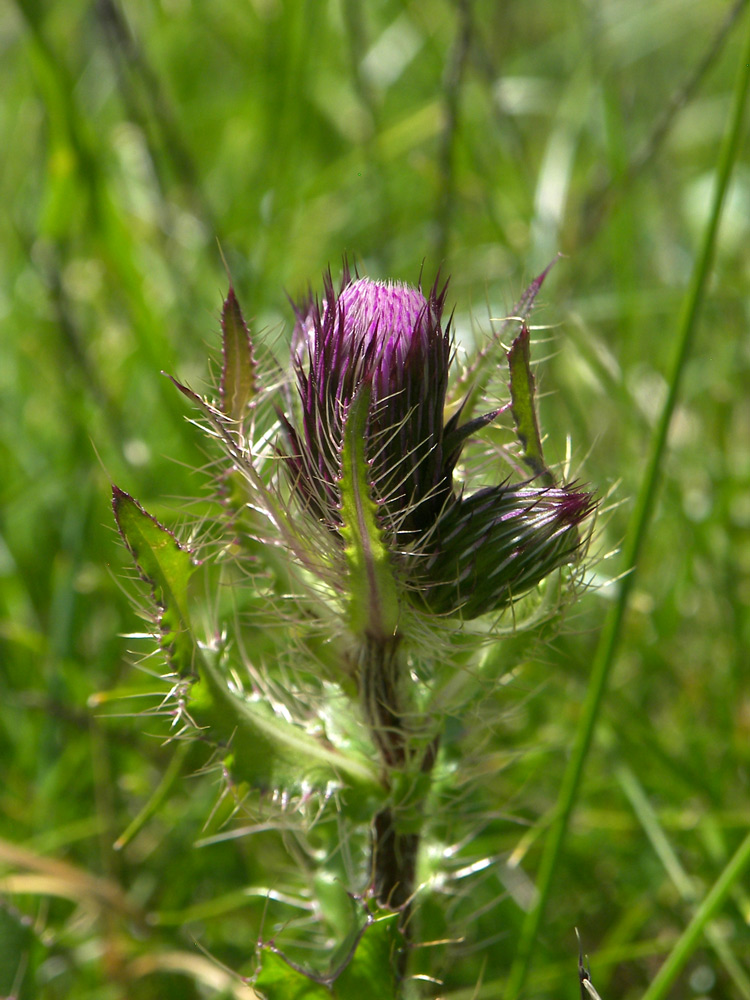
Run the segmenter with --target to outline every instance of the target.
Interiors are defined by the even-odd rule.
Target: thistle
[[[577,527],[592,510],[591,494],[554,486],[545,468],[545,486],[498,484],[466,496],[453,477],[465,443],[504,412],[502,407],[462,421],[466,401],[461,401],[451,418],[444,422],[449,371],[453,348],[449,322],[441,325],[447,284],[440,291],[437,281],[426,299],[418,287],[351,278],[347,272],[337,295],[328,277],[322,307],[310,299],[298,308],[292,346],[293,383],[286,388],[287,412],[279,414],[287,441],[285,458],[293,489],[303,513],[323,523],[349,553],[349,588],[362,591],[355,600],[362,613],[354,626],[372,638],[390,638],[398,633],[401,606],[407,601],[416,608],[468,620],[509,605],[560,566],[575,559],[580,539]],[[348,438],[363,462],[349,482],[344,465]],[[515,350],[522,350],[529,331],[524,327]]]
[[[593,509],[590,493],[551,486],[551,473],[542,470],[548,485],[500,483],[468,494],[453,479],[464,445],[500,415],[502,407],[465,419],[466,400],[461,400],[450,419],[444,419],[453,347],[450,320],[442,322],[447,286],[435,283],[426,297],[420,288],[353,277],[346,270],[338,294],[328,276],[322,305],[309,298],[297,308],[292,345],[293,379],[286,392],[286,413],[279,413],[287,446],[282,452],[299,514],[325,526],[343,556],[345,567],[340,583],[348,606],[347,627],[357,643],[356,671],[364,712],[386,771],[413,768],[427,773],[434,762],[439,734],[414,756],[413,711],[405,683],[409,636],[433,616],[471,619],[506,607],[563,564],[574,560],[580,544],[579,524]],[[375,822],[374,875],[376,893],[388,905],[405,906],[413,891],[416,843],[409,830],[407,802],[380,813]],[[528,350],[528,332],[524,326],[514,351]]]
[[[187,576],[197,563],[175,539],[155,536],[154,522],[122,492],[115,492],[115,512],[125,539],[164,612],[159,622],[163,645],[183,683],[183,700],[197,675],[204,715],[195,724],[224,730],[235,768],[258,750],[294,761],[307,777],[314,772],[378,788],[371,823],[370,896],[383,908],[399,911],[402,937],[408,940],[423,814],[441,738],[441,724],[415,690],[414,660],[451,663],[453,636],[462,635],[481,617],[485,636],[497,617],[559,568],[579,561],[584,536],[581,527],[596,505],[590,492],[556,482],[544,461],[536,416],[526,320],[545,274],[535,280],[499,333],[517,321],[521,328],[508,353],[510,402],[475,413],[497,371],[497,359],[490,349],[451,386],[450,369],[455,356],[451,317],[444,318],[447,284],[429,289],[354,277],[346,267],[337,292],[328,273],[320,302],[310,294],[296,306],[289,372],[262,371],[232,288],[222,315],[224,357],[218,403],[174,382],[202,411],[212,436],[222,442],[230,462],[219,477],[219,497],[230,518],[233,550],[256,584],[259,559],[266,562],[277,593],[294,593],[301,623],[318,621],[336,661],[341,688],[354,694],[375,752],[376,767],[282,720],[269,727],[268,714],[244,701],[227,723],[227,706],[234,703],[206,643],[184,641],[191,632],[186,579],[176,586],[174,564]],[[495,484],[462,485],[459,470],[484,432],[510,410],[518,443],[510,469],[525,465],[531,476],[517,483],[497,472]],[[395,977],[405,974],[406,950],[402,947]]]

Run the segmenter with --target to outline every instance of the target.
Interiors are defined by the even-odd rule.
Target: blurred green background
[[[746,4],[712,0],[211,0],[15,1],[0,8],[0,894],[0,995],[53,998],[250,996],[218,963],[249,975],[267,904],[244,889],[283,882],[288,861],[276,833],[196,848],[217,795],[215,776],[198,776],[200,754],[178,761],[148,718],[130,717],[131,704],[101,695],[137,684],[138,619],[132,607],[129,559],[113,529],[108,490],[113,479],[167,524],[181,521],[184,497],[205,494],[206,444],[162,369],[200,386],[217,354],[219,309],[227,284],[222,252],[252,328],[283,344],[291,323],[286,293],[299,294],[348,253],[368,275],[415,282],[420,272],[449,274],[458,332],[468,343],[508,310],[530,279],[561,251],[534,315],[547,457],[570,467],[605,498],[595,550],[601,555],[621,545],[665,392],[682,303],[706,219],[747,21]],[[750,825],[750,336],[750,165],[744,144],[734,172],[711,281],[663,463],[663,479],[609,691],[534,959],[529,996],[578,997],[576,926],[592,961],[593,982],[605,1000],[639,997]],[[495,859],[469,892],[446,893],[446,934],[464,942],[436,949],[422,995],[457,1000],[500,996],[580,709],[601,625],[624,567],[616,553],[595,565],[596,581],[555,636],[495,696],[497,723],[487,742],[486,807],[464,856]],[[750,998],[750,895],[738,882],[709,939],[702,940],[673,991],[674,997]],[[156,813],[123,851],[112,847],[171,765],[181,769]]]

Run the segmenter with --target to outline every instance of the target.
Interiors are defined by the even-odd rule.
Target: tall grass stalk
[[[546,839],[537,881],[537,897],[523,924],[518,950],[505,990],[505,1000],[515,1000],[524,988],[537,938],[547,907],[558,862],[561,856],[570,819],[579,791],[584,768],[619,645],[622,627],[636,575],[640,556],[654,509],[671,422],[680,393],[685,366],[692,348],[714,254],[717,234],[729,181],[738,157],[750,75],[750,29],[749,25],[741,54],[728,126],[720,149],[712,205],[678,322],[673,361],[668,380],[668,393],[651,443],[650,454],[624,544],[624,564],[629,570],[620,582],[618,596],[606,621],[597,649],[574,745],[563,779],[556,806],[555,818]],[[660,975],[647,993],[648,1000],[662,997],[670,981]],[[688,938],[687,933],[680,939],[682,964],[697,940],[697,933]],[[750,858],[750,845],[744,842],[739,858]]]

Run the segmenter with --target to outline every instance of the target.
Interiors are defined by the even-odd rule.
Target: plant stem
[[[405,727],[400,678],[400,662],[398,651],[400,640],[398,636],[378,637],[365,635],[360,648],[358,676],[360,691],[365,718],[387,774],[395,770],[403,770],[407,762],[409,750],[407,732]]]
[[[371,866],[374,892],[379,905],[401,912],[400,924],[404,945],[397,958],[396,973],[400,982],[405,977],[411,931],[412,897],[414,893],[422,811],[439,742],[436,736],[425,749],[422,742],[407,724],[402,687],[403,663],[399,654],[400,637],[366,637],[361,643],[359,661],[359,684],[365,718],[380,756],[386,786],[390,794],[390,802],[374,816],[372,827]]]
[[[377,812],[373,822],[373,883],[377,899],[383,905],[391,909],[404,911],[404,919],[402,923],[406,926],[410,900],[414,889],[417,853],[419,845],[419,833],[411,832],[400,832],[397,827],[394,809],[389,806]]]

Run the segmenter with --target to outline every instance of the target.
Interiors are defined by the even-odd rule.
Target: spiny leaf
[[[358,928],[354,925],[348,938],[337,951],[341,958],[341,965],[334,959],[331,969],[325,973],[313,973],[287,958],[272,945],[267,945],[262,952],[262,967],[254,984],[268,1000],[350,1000],[353,996],[361,1000],[393,1000],[396,990],[394,972],[396,950],[403,941],[398,925],[400,913],[387,913],[379,916],[369,914],[365,924]]]
[[[524,322],[519,336],[515,339],[507,356],[510,370],[511,409],[518,437],[522,447],[522,458],[526,465],[548,486],[554,485],[554,479],[544,461],[535,405],[535,383],[530,364],[530,336],[528,328]]]
[[[264,949],[261,969],[254,983],[256,990],[267,1000],[331,1000],[331,992],[325,985],[312,979],[302,971],[291,967],[280,955],[269,949]]]
[[[336,998],[343,1000],[355,997],[359,1000],[391,1000],[396,994],[394,971],[396,964],[396,951],[403,943],[398,924],[401,914],[389,913],[378,918],[367,928],[352,958],[335,983],[334,989]]]
[[[181,677],[195,673],[195,644],[190,631],[187,604],[187,589],[189,580],[195,569],[195,564],[189,551],[182,547],[173,534],[144,509],[136,500],[117,487],[112,488],[112,503],[117,526],[141,576],[150,586],[159,611],[159,623],[161,631],[161,643],[170,664]]]
[[[373,791],[379,787],[375,771],[368,763],[343,754],[278,716],[267,706],[251,703],[232,692],[222,674],[201,649],[191,629],[188,607],[188,580],[197,567],[189,552],[179,544],[173,534],[164,527],[135,500],[117,487],[113,487],[113,506],[118,527],[141,575],[151,588],[158,607],[163,646],[171,664],[181,676],[199,676],[190,691],[189,713],[198,726],[207,728],[206,736],[216,744],[228,747],[232,757],[231,768],[238,778],[250,781],[257,787],[273,787],[295,780],[318,778],[320,783],[347,778],[351,784],[362,785]]]
[[[223,363],[220,387],[221,410],[233,420],[240,422],[245,415],[248,404],[256,393],[256,364],[253,354],[250,332],[244,320],[234,289],[230,286],[222,311],[222,343]]]
[[[315,555],[311,555],[309,540],[301,538],[290,519],[284,505],[267,485],[253,463],[252,456],[239,445],[225,414],[172,376],[164,373],[178,390],[199,408],[207,419],[212,429],[221,440],[232,459],[242,471],[244,477],[253,492],[254,504],[273,525],[274,530],[282,537],[285,546],[298,558],[300,564],[315,572],[319,571],[320,563]]]
[[[376,771],[368,761],[342,752],[307,733],[304,729],[281,718],[264,702],[252,702],[233,693],[219,669],[204,656],[200,664],[200,680],[191,691],[190,711],[197,724],[207,727],[212,737],[229,746],[231,758],[228,762],[233,775],[240,780],[248,780],[256,787],[272,787],[276,784],[293,782],[296,786],[306,780],[320,787],[332,779],[363,787],[370,793],[382,794]]]
[[[348,568],[349,606],[350,627],[357,634],[388,637],[394,635],[398,624],[399,604],[397,588],[390,562],[388,549],[383,539],[377,516],[377,507],[371,495],[370,470],[365,454],[366,429],[372,388],[363,384],[350,403],[346,417],[341,464],[342,474],[339,486],[341,494],[342,536],[345,542]]]
[[[478,352],[472,362],[460,376],[451,392],[447,409],[452,410],[460,404],[465,419],[472,418],[497,370],[496,347],[516,324],[525,320],[531,312],[536,298],[545,279],[556,262],[556,258],[533,280],[515,304],[510,315],[495,326],[489,343]]]

